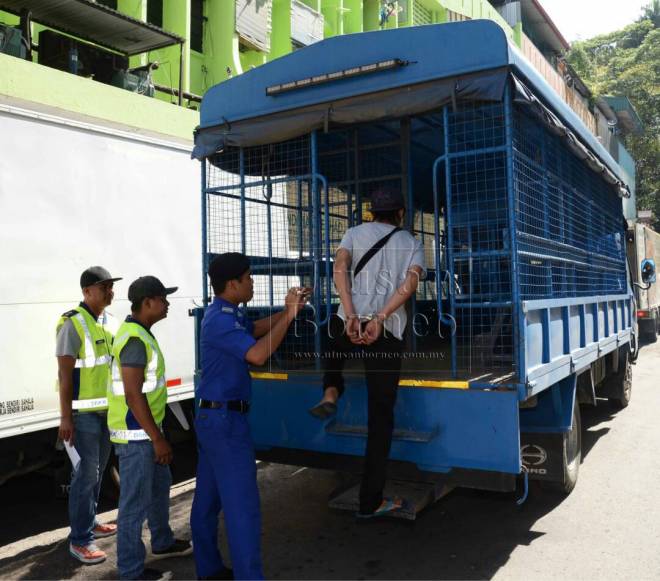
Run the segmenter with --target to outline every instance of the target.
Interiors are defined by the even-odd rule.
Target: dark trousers
[[[323,388],[332,386],[338,389],[340,397],[344,390],[343,367],[351,352],[360,353],[364,366],[368,397],[368,434],[364,468],[360,491],[360,513],[371,513],[381,505],[386,480],[387,462],[391,446],[394,423],[394,410],[401,367],[401,354],[404,342],[391,335],[384,334],[370,346],[357,346],[350,341],[346,335],[344,322],[339,316],[333,316],[329,323],[330,341],[328,347],[329,354],[324,360]]]
[[[247,415],[221,407],[221,409],[200,409],[195,422],[199,453],[196,486],[191,513],[191,528],[197,576],[202,577],[211,577],[224,571],[226,567],[218,548],[218,527],[220,510],[224,513],[225,525],[233,570],[234,579],[257,580],[263,579],[260,548],[261,536],[261,518],[254,449]]]

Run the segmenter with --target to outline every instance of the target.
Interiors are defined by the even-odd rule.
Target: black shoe
[[[337,405],[331,402],[322,402],[308,410],[311,415],[318,419],[323,420],[328,419],[334,416],[337,412]]]
[[[219,572],[209,576],[202,576],[197,578],[200,580],[208,580],[212,581],[213,580],[232,581],[234,578],[233,569],[229,568],[225,568]]]
[[[191,542],[187,540],[175,539],[172,545],[166,549],[158,551],[152,549],[152,554],[154,559],[159,559],[184,556],[192,554],[193,550]]]
[[[142,573],[138,578],[139,580],[152,581],[166,581],[172,579],[172,572],[170,571],[163,572],[159,570],[151,568],[145,568]]]

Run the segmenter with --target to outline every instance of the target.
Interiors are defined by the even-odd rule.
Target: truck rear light
[[[175,378],[166,381],[166,387],[174,387],[179,386],[183,383],[181,378]]]
[[[649,314],[648,310],[637,310],[637,312],[636,314],[638,319],[642,318],[646,318],[650,315]]]

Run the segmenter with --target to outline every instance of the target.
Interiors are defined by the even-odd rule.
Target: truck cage
[[[521,431],[565,432],[571,428],[577,376],[608,354],[625,348],[632,328],[632,297],[627,278],[621,195],[627,192],[617,165],[569,109],[512,47],[497,24],[474,21],[353,35],[321,42],[210,89],[202,103],[202,127],[197,131],[194,155],[202,160],[202,230],[204,266],[218,253],[237,250],[250,256],[256,291],[249,309],[259,317],[282,305],[286,288],[299,285],[314,286],[313,298],[265,369],[255,369],[255,441],[259,449],[286,448],[340,454],[360,454],[360,444],[337,436],[365,436],[364,393],[347,391],[353,402],[320,437],[318,426],[287,409],[294,398],[298,414],[319,395],[302,387],[319,384],[320,356],[328,347],[324,328],[339,302],[332,285],[332,260],[344,231],[368,218],[369,193],[381,187],[400,188],[407,202],[406,227],[424,243],[428,272],[411,304],[401,387],[399,399],[393,457],[437,473],[459,468],[519,473]],[[373,63],[395,62],[390,68],[311,85],[305,81],[332,75],[334,61],[357,69],[371,56]],[[470,430],[453,424],[451,416],[459,411],[476,419]],[[517,405],[547,390],[552,394],[524,413]],[[443,60],[434,55],[446,47],[455,47]],[[277,94],[285,82],[301,86]],[[265,417],[275,409],[281,424]],[[212,293],[204,279],[205,305]],[[301,72],[298,82],[290,78],[293,70]],[[361,385],[354,374],[348,385]],[[468,40],[479,36],[479,47]]]

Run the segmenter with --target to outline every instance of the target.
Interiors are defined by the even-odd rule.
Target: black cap
[[[128,298],[131,303],[135,304],[140,303],[142,299],[150,297],[165,296],[174,293],[179,287],[165,287],[159,279],[153,276],[142,276],[131,283],[128,290]]]
[[[211,262],[208,269],[208,273],[212,284],[220,283],[226,281],[238,279],[246,272],[250,269],[250,262],[247,256],[241,253],[233,252],[228,252],[216,256]]]
[[[404,208],[405,206],[401,192],[394,190],[376,190],[371,193],[371,211],[373,212],[397,210]]]
[[[81,274],[80,283],[81,288],[89,287],[90,286],[107,282],[114,282],[122,279],[121,277],[117,278],[118,277],[113,278],[109,272],[104,268],[100,266],[93,266],[88,268]]]

